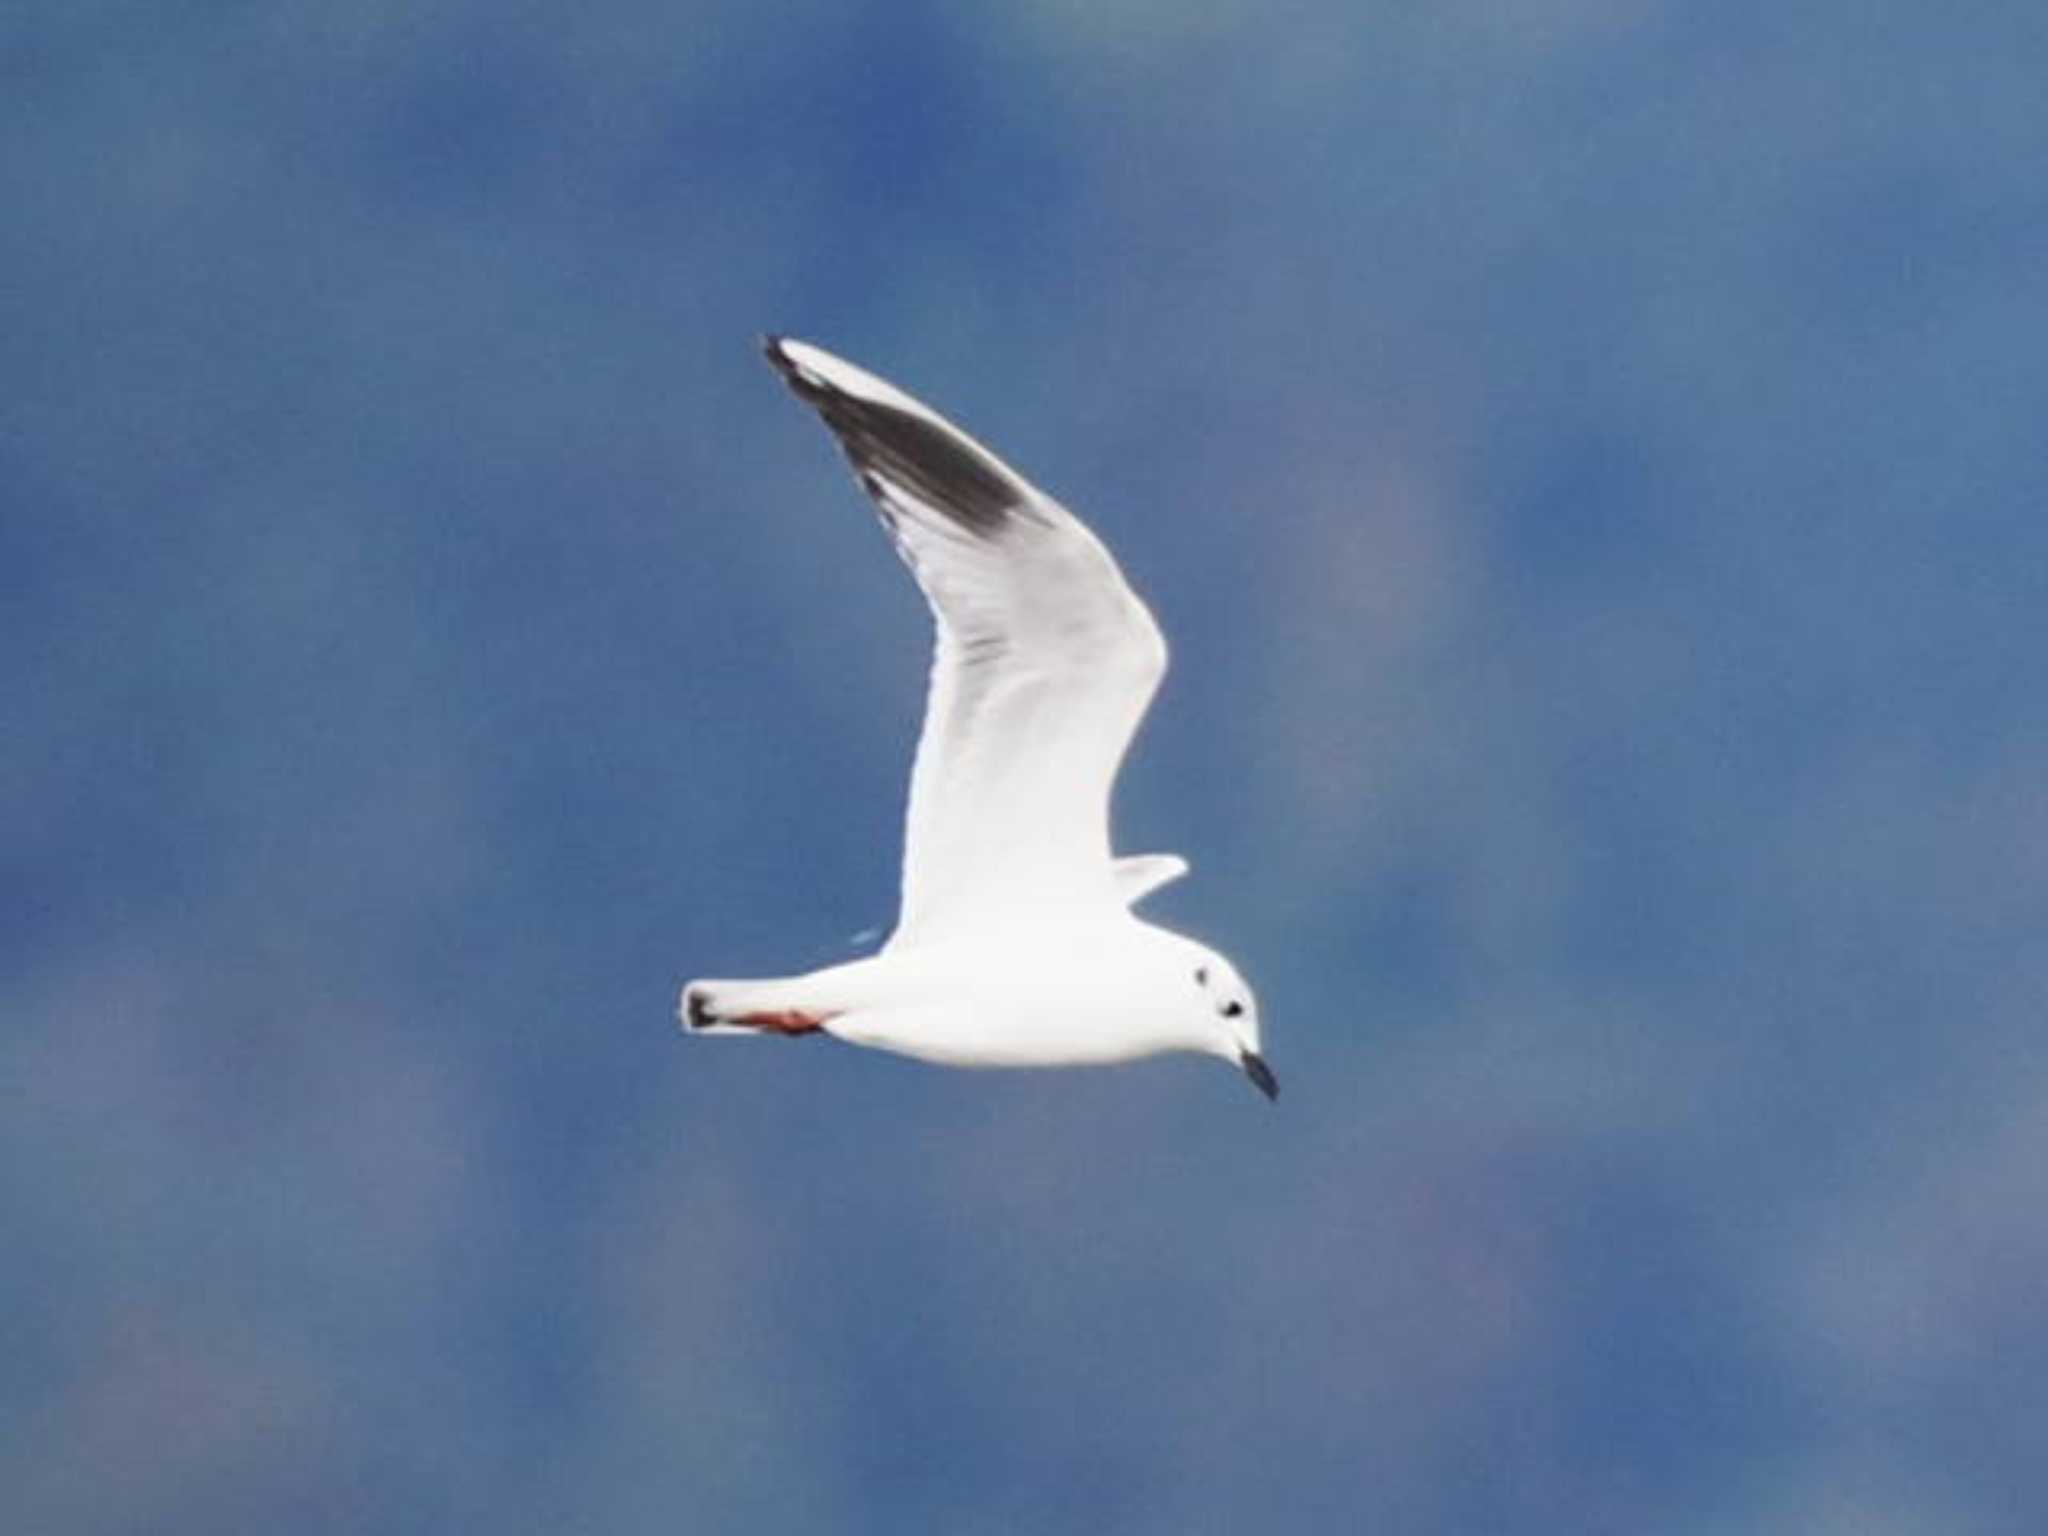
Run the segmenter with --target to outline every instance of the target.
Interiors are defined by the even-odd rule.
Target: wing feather
[[[912,397],[832,354],[800,342],[768,338],[766,356],[835,434],[934,613],[936,637],[925,720],[911,777],[899,920],[892,944],[1086,904],[1123,905],[1111,858],[1108,805],[1118,767],[1166,669],[1166,647],[1156,624],[1100,541],[1076,518],[964,432]]]

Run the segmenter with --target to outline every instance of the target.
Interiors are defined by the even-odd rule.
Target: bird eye
[[[1208,987],[1210,978],[1207,967],[1198,967],[1193,973],[1194,979],[1199,986]]]
[[[1225,1018],[1236,1018],[1244,1012],[1244,1004],[1238,1000],[1232,999],[1222,1005],[1220,1012]]]

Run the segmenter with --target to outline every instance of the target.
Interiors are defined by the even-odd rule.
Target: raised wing
[[[769,337],[764,350],[796,394],[818,411],[845,451],[935,614],[936,646],[926,714],[911,780],[899,920],[890,945],[1088,904],[1121,906],[1131,894],[1112,869],[1107,812],[1116,770],[1166,668],[1166,649],[1158,628],[1104,546],[1070,513],[937,413],[867,372],[805,343]]]

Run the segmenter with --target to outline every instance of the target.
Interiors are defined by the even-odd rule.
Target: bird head
[[[1261,1026],[1256,995],[1231,961],[1203,944],[1183,939],[1180,980],[1176,983],[1203,1049],[1236,1065],[1269,1100],[1278,1097],[1278,1081],[1261,1053]]]

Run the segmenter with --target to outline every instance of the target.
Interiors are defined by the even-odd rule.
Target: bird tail
[[[802,977],[759,980],[702,980],[689,982],[682,991],[678,1017],[686,1033],[713,1035],[802,1035],[820,1032],[832,1014],[804,1003],[800,997]]]

